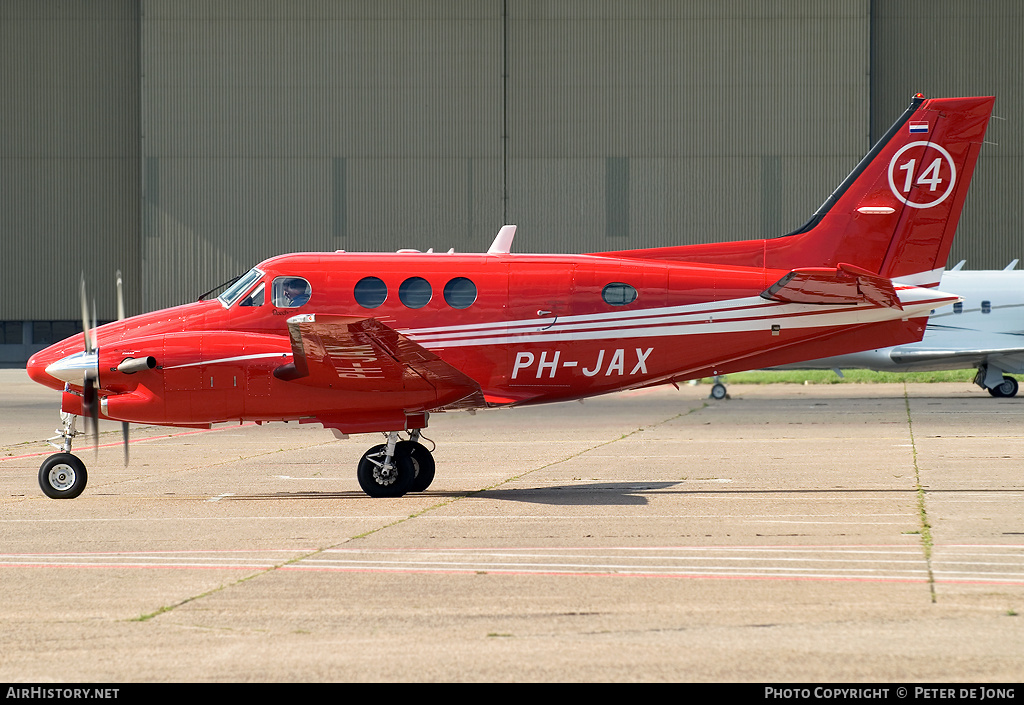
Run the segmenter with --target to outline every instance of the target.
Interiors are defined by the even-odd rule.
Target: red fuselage
[[[878,305],[796,305],[767,300],[759,295],[788,272],[780,270],[571,255],[408,253],[366,254],[287,254],[261,263],[231,303],[215,298],[102,325],[96,331],[102,416],[124,421],[182,426],[232,420],[315,420],[350,433],[420,426],[424,412],[454,408],[557,401],[919,340],[929,307],[949,299],[939,295],[900,316]],[[398,384],[373,384],[375,352],[370,343],[351,341],[324,352],[332,361],[337,383],[316,384],[274,376],[275,371],[294,362],[288,319],[307,314],[371,318],[425,349],[480,386],[476,404],[465,404],[465,387],[409,375]],[[80,334],[36,354],[27,367],[33,380],[63,390],[66,382],[46,372],[49,366],[84,349]],[[294,276],[309,283],[309,299],[297,307],[270,294],[275,283]],[[154,357],[157,367],[127,374],[116,370],[122,360]],[[80,386],[72,382],[63,404],[66,411],[81,414]],[[359,286],[370,293],[369,308],[357,302]],[[374,278],[375,289],[359,283]]]

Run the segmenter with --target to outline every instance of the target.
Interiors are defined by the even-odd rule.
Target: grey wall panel
[[[349,201],[347,231],[351,233],[378,233],[379,237],[371,240],[353,236],[334,240],[339,249],[385,251],[403,248],[468,251],[485,251],[499,227],[501,163],[499,159],[353,159],[348,161]]]
[[[509,212],[523,227],[544,229],[544,243],[555,251],[617,249],[712,241],[787,232],[803,223],[868,149],[868,2],[815,4],[810,12],[806,2],[671,3],[531,2],[509,1]],[[620,163],[608,159],[625,159],[628,165],[628,229],[608,222],[607,194],[618,193],[612,182],[623,182]]]
[[[80,319],[79,280],[83,273],[90,282],[99,318],[115,317],[114,271],[119,268],[125,273],[128,308],[138,312],[141,301],[141,273],[139,267],[138,110],[137,5],[127,0],[99,0],[87,3],[14,0],[0,4],[0,135],[0,260],[6,273],[0,280],[0,319]]]
[[[284,4],[239,2],[185,3],[151,0],[144,2],[142,56],[145,76],[143,120],[145,157],[159,164],[158,182],[150,183],[153,170],[147,168],[146,202],[160,217],[147,219],[147,241],[164,235],[150,228],[162,223],[179,235],[174,250],[187,263],[217,251],[218,257],[170,271],[163,246],[147,247],[145,269],[152,288],[151,305],[181,300],[268,256],[291,250],[387,250],[439,246],[481,250],[500,225],[501,171],[494,166],[501,158],[501,4],[472,2],[305,2]]]
[[[712,241],[784,233],[802,224],[906,106],[910,95],[996,94],[996,115],[985,147],[952,253],[975,267],[999,267],[1024,253],[1021,194],[1024,184],[1024,93],[1019,82],[1024,53],[1019,37],[1024,9],[1014,0],[759,1],[469,0],[303,0],[288,3],[239,0],[7,0],[0,7],[0,258],[9,274],[0,280],[0,320],[75,318],[79,273],[86,271],[102,318],[113,317],[113,269],[125,270],[130,312],[180,303],[267,256],[290,250],[484,249],[505,219],[518,224],[517,251],[588,251]]]
[[[874,3],[872,72],[873,130],[877,137],[889,126],[884,117],[905,107],[913,93],[921,92],[930,97],[949,96],[996,95],[995,118],[991,121],[950,256],[951,263],[965,258],[970,269],[1001,268],[1014,258],[1024,259],[1024,122],[1018,117],[1024,113],[1024,85],[1019,78],[1024,70],[1024,6],[1016,0],[991,0],[980,4],[953,0],[890,0]]]

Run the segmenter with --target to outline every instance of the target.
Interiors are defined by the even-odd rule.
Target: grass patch
[[[843,378],[830,370],[759,370],[730,374],[723,377],[725,384],[867,384],[890,383],[937,383],[941,382],[972,383],[977,372],[975,369],[936,371],[930,372],[877,372],[860,369],[843,370]],[[711,382],[710,378],[705,378],[704,382]]]

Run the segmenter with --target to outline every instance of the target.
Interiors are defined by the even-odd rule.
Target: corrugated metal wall
[[[784,233],[802,224],[919,89],[929,95],[995,93],[997,114],[1012,118],[1020,111],[1020,8],[1009,0],[984,3],[912,0],[751,0],[678,2],[666,0],[308,0],[256,3],[243,0],[97,0],[86,3],[10,0],[0,5],[0,46],[6,70],[0,76],[0,253],[7,275],[0,280],[0,320],[76,318],[78,274],[84,269],[95,291],[100,319],[113,317],[113,269],[125,270],[130,313],[183,302],[270,255],[297,250],[485,249],[503,221],[518,223],[517,251],[590,251],[701,242]],[[979,168],[954,252],[975,267],[999,266],[1020,253],[1020,194],[1024,165],[1018,122],[994,122]]]
[[[989,0],[979,3],[956,0],[888,0],[873,3],[873,36],[872,77],[873,131],[877,138],[888,128],[883,116],[900,111],[916,91],[928,96],[953,95],[995,95],[997,99],[988,132],[950,255],[951,264],[965,258],[969,269],[1002,268],[1014,258],[1024,259],[1024,87],[1024,5],[1018,0]]]
[[[120,268],[138,283],[139,241],[139,102],[137,2],[126,0],[98,0],[78,3],[7,0],[0,4],[0,167],[0,320],[46,320],[79,317],[79,282],[83,269],[92,278],[103,277],[103,286],[93,290],[100,316],[115,316],[115,271]],[[130,293],[127,305],[139,311],[138,285]]]
[[[501,3],[470,0],[397,0],[353,3],[319,0],[267,3],[150,0],[143,3],[144,136],[146,208],[144,262],[148,308],[186,299],[272,255],[299,250],[392,250],[401,247],[480,248],[486,233],[500,227],[501,87]],[[167,268],[167,262],[187,262],[190,266]]]
[[[691,243],[780,234],[800,226],[868,149],[868,2],[809,3],[800,1],[597,2],[582,0],[573,2],[509,2],[510,221],[521,226],[521,246],[536,251],[592,251]]]

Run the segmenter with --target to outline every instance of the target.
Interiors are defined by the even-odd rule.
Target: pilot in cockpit
[[[286,302],[282,304],[289,307],[299,307],[306,303],[309,299],[308,284],[306,280],[301,278],[291,278],[284,282],[283,292]]]

